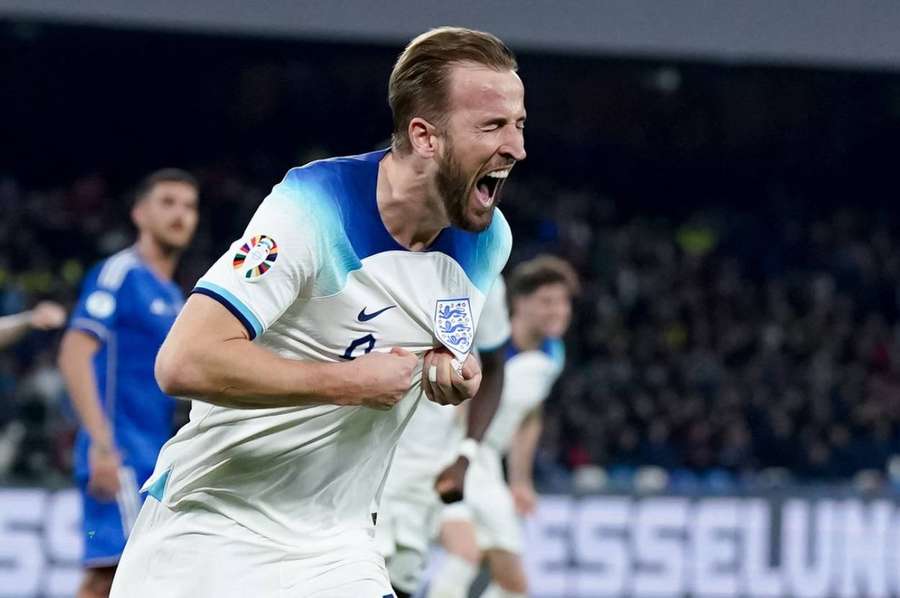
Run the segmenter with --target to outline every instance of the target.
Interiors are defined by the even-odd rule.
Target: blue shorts
[[[144,497],[140,495],[137,478],[132,468],[123,466],[120,470],[120,490],[115,499],[111,501],[101,501],[87,492],[87,479],[77,479],[82,500],[83,510],[83,524],[84,552],[83,563],[86,568],[114,566],[118,563],[125,546],[127,538],[140,510]]]

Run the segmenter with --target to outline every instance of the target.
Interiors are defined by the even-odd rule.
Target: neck
[[[181,251],[173,248],[164,247],[153,239],[150,235],[145,233],[140,235],[135,247],[142,260],[161,278],[167,280],[171,280],[178,263]]]
[[[393,238],[401,245],[412,251],[421,251],[427,249],[433,242],[441,231],[450,224],[442,202],[434,189],[433,177],[429,176],[423,164],[412,155],[401,157],[390,151],[380,162],[376,192],[378,209],[384,225]]]
[[[511,336],[513,344],[521,351],[538,350],[545,339],[540,331],[528,326],[521,318],[512,317],[511,322]]]

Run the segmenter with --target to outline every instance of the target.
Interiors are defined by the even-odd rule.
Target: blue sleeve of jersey
[[[99,283],[100,265],[91,270],[84,279],[79,299],[70,319],[69,327],[88,333],[100,340],[105,342],[114,327],[121,301],[121,285],[116,288],[111,288]]]

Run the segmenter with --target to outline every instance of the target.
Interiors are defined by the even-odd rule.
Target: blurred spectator
[[[743,254],[741,230],[728,215],[706,212],[681,224],[633,218],[596,224],[591,271],[602,271],[581,307],[575,344],[581,351],[560,382],[556,398],[563,429],[573,429],[575,437],[589,437],[590,462],[605,465],[654,465],[703,473],[719,468],[739,475],[769,467],[785,467],[804,479],[846,479],[867,468],[884,471],[891,456],[900,452],[900,327],[897,319],[898,249],[886,220],[874,231],[868,229],[861,211],[844,209],[804,224],[787,223],[765,231],[770,244],[765,260],[782,274],[770,277],[756,273],[763,256]],[[574,467],[570,451],[558,436],[547,438],[546,449]],[[788,236],[800,233],[808,242],[790,246]]]

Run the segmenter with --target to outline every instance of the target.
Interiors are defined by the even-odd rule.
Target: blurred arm
[[[481,353],[482,369],[482,380],[478,393],[467,403],[467,437],[477,442],[482,440],[499,406],[504,381],[505,346],[492,351]],[[434,485],[435,489],[444,503],[458,502],[463,499],[466,472],[470,461],[467,456],[461,455],[439,474]]]
[[[540,406],[528,414],[517,430],[510,448],[507,463],[509,467],[509,484],[521,512],[528,512],[533,508],[534,494],[534,457],[543,427],[543,422]],[[522,508],[522,500],[530,504],[530,508]]]
[[[65,322],[65,311],[61,305],[50,301],[42,301],[32,310],[0,318],[0,350],[16,342],[32,329],[47,330],[61,327]]]
[[[31,312],[24,312],[0,318],[0,349],[3,349],[13,344],[26,334],[31,329]]]
[[[112,449],[114,444],[111,429],[102,408],[92,365],[93,357],[102,345],[94,336],[77,329],[70,329],[65,334],[62,340],[58,360],[58,364],[74,407],[82,425],[90,437],[92,446]]]
[[[478,441],[482,440],[498,408],[502,392],[504,377],[505,352],[503,346],[493,351],[481,353],[482,371],[482,379],[479,391],[469,403],[467,421],[467,437]]]

